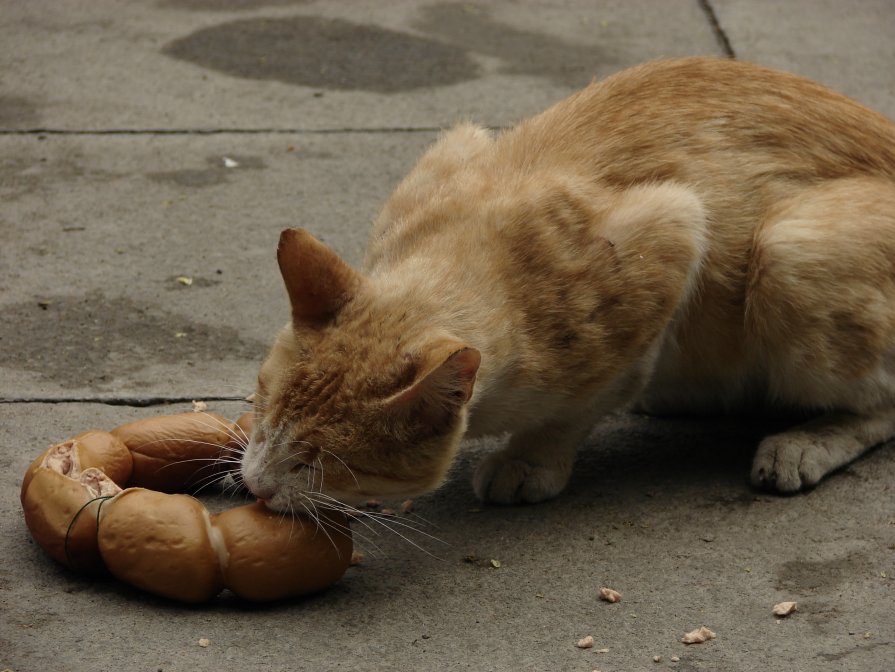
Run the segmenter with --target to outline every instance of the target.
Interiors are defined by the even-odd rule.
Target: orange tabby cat
[[[835,92],[794,76],[734,61],[696,58],[646,64],[597,83],[498,136],[466,123],[444,134],[395,191],[376,222],[363,275],[301,229],[284,231],[277,255],[292,305],[292,321],[280,334],[259,375],[256,428],[244,459],[244,482],[273,508],[284,509],[331,497],[350,502],[418,494],[440,484],[464,436],[510,432],[509,444],[480,464],[473,481],[477,496],[496,503],[537,502],[557,495],[569,480],[577,447],[603,413],[634,405],[649,411],[720,411],[759,406],[816,411],[816,419],[761,441],[751,474],[754,484],[790,492],[817,483],[824,475],[895,435],[895,124]]]

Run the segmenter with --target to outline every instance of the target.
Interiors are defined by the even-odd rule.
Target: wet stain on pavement
[[[80,151],[48,152],[44,155],[37,152],[19,155],[13,154],[0,157],[0,201],[9,202],[35,193],[51,190],[56,182],[76,181],[85,178],[98,181],[110,181],[128,176],[122,173],[116,173],[98,168],[89,164]],[[33,141],[37,144],[42,144],[40,136]]]
[[[9,305],[0,312],[0,366],[33,371],[64,388],[102,387],[116,379],[140,370],[150,364],[179,364],[188,367],[190,362],[219,360],[224,358],[260,361],[267,347],[259,342],[244,340],[235,328],[204,325],[188,317],[138,303],[124,297],[110,297],[96,291],[83,297],[55,296],[45,300]]]
[[[225,157],[215,156],[205,158],[206,168],[173,170],[147,173],[148,178],[158,183],[169,184],[180,187],[201,188],[215,186],[227,183],[237,170],[260,170],[267,167],[259,157],[233,155]]]
[[[488,7],[467,3],[441,3],[422,8],[414,27],[429,34],[439,37],[467,50],[498,58],[503,64],[498,68],[502,74],[540,76],[564,86],[577,87],[584,86],[608,64],[617,64],[622,62],[606,50],[596,46],[573,44],[544,33],[522,30],[497,21]]]
[[[234,21],[203,29],[168,44],[162,51],[167,55],[233,76],[259,80],[268,80],[329,90],[361,90],[382,93],[392,93],[453,84],[479,76],[479,67],[464,48],[384,28],[313,16],[297,16],[284,18],[257,18]]]
[[[36,125],[39,121],[39,116],[36,105],[32,102],[25,98],[14,96],[0,95],[0,128],[27,128]]]
[[[869,560],[863,553],[854,552],[844,557],[826,560],[794,560],[784,563],[779,571],[777,585],[778,589],[801,594],[812,593],[816,591],[827,592],[854,577],[863,575],[872,570]]]

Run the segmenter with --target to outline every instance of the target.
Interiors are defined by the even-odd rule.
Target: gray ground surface
[[[225,595],[212,605],[186,609],[119,584],[85,579],[59,568],[34,545],[23,523],[17,495],[25,467],[45,446],[91,427],[110,428],[131,419],[188,409],[190,398],[209,398],[211,409],[233,418],[246,407],[237,400],[251,391],[257,366],[287,308],[272,255],[280,229],[305,225],[353,262],[360,261],[370,221],[392,187],[439,128],[464,118],[500,127],[537,111],[592,79],[653,57],[727,53],[817,78],[895,117],[895,6],[891,1],[647,0],[462,3],[193,0],[58,2],[4,0],[0,2],[0,394],[0,539],[0,668],[15,670],[442,670],[890,670],[895,652],[895,465],[891,445],[883,446],[808,494],[782,498],[751,491],[746,478],[754,442],[774,424],[614,417],[597,428],[564,497],[537,507],[480,508],[468,484],[475,462],[493,443],[470,444],[443,489],[417,501],[410,539],[357,527],[365,560],[322,596],[266,607],[249,607]],[[687,648],[680,634],[703,624],[718,632],[717,640]],[[783,622],[770,615],[772,604],[797,599],[800,611]],[[595,598],[602,584],[623,592],[623,602],[611,606]],[[590,633],[595,649],[579,650],[574,644]]]

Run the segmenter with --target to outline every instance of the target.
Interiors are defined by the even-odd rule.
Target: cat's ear
[[[278,264],[289,296],[294,323],[322,323],[334,316],[343,305],[354,296],[362,280],[361,276],[332,250],[303,229],[286,229],[281,234],[277,251]]]
[[[387,400],[386,405],[394,411],[411,416],[437,431],[450,423],[472,396],[476,377],[481,361],[480,351],[460,341],[449,339],[433,345],[421,354],[416,378],[412,384]]]

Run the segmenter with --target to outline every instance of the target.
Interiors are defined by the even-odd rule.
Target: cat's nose
[[[276,492],[276,487],[271,484],[264,484],[257,478],[247,473],[243,469],[243,481],[250,492],[260,500],[268,500],[272,498]]]

